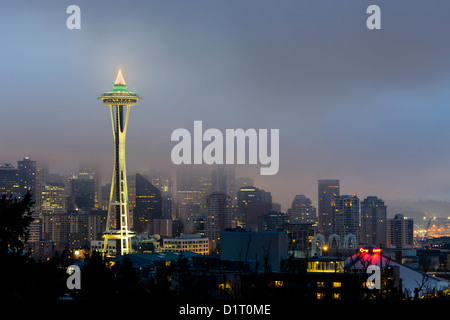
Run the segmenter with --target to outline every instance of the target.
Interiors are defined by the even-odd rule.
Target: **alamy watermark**
[[[366,284],[367,289],[381,289],[381,271],[379,266],[375,265],[369,265],[367,269],[366,273],[371,275],[367,278]]]
[[[66,269],[66,273],[70,275],[66,281],[66,285],[69,290],[77,289],[81,289],[81,271],[79,266],[75,265],[71,265]]]
[[[260,164],[264,166],[260,168],[260,175],[276,175],[279,169],[279,129],[259,129],[226,129],[224,134],[218,129],[212,128],[208,129],[203,132],[203,125],[202,121],[194,121],[193,137],[188,129],[179,128],[173,131],[171,137],[171,141],[179,141],[172,149],[171,156],[172,162],[177,165],[184,164]],[[209,142],[204,148],[203,147],[203,142]],[[248,163],[245,161],[248,157]]]

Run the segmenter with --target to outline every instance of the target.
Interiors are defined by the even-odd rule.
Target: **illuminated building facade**
[[[327,237],[334,232],[331,231],[332,198],[340,195],[340,189],[339,180],[319,180],[318,183],[318,232]]]
[[[396,214],[393,219],[388,219],[388,226],[387,245],[388,247],[403,248],[409,248],[413,246],[413,233],[414,223],[412,218],[405,217],[401,214]]]
[[[207,255],[209,254],[209,238],[203,238],[199,235],[190,235],[186,234],[176,238],[169,238],[163,239],[163,246],[160,251],[167,252],[173,252],[188,251],[193,252],[198,254]]]
[[[287,210],[287,214],[291,223],[295,222],[308,223],[314,223],[316,220],[316,209],[309,198],[302,194],[300,195],[296,195],[292,203],[291,208]]]
[[[143,233],[150,235],[154,233],[154,219],[162,219],[162,198],[161,191],[157,188],[140,174],[136,174],[136,205],[133,213],[134,229],[138,234]]]
[[[13,167],[11,164],[4,164],[0,166],[0,195],[2,194],[18,196],[19,192],[19,182],[18,169]]]
[[[205,232],[206,236],[210,241],[210,248],[212,253],[218,253],[220,249],[220,233],[227,228],[231,228],[232,208],[231,198],[224,193],[219,192],[215,192],[207,197],[207,208],[205,226]]]
[[[94,176],[93,174],[81,172],[81,173],[73,175],[71,181],[71,186],[72,198],[74,209],[83,210],[89,210],[94,209],[96,201],[96,188]]]
[[[104,233],[104,247],[106,250],[108,240],[112,239],[116,240],[116,255],[130,254],[132,252],[131,239],[135,233],[129,229],[129,210],[128,201],[127,178],[125,160],[125,142],[130,110],[141,98],[135,93],[128,91],[120,68],[112,91],[109,91],[101,95],[98,99],[102,100],[102,103],[110,108],[110,112],[113,132],[114,136],[114,164],[108,208],[108,212],[106,229]]]
[[[332,200],[331,227],[332,234],[338,235],[340,239],[345,239],[347,235],[351,234],[355,236],[358,243],[360,237],[359,214],[359,200],[356,194],[351,196],[347,195],[335,196]],[[354,246],[357,244],[353,243],[352,245]]]
[[[361,202],[361,238],[360,240],[362,244],[373,245],[382,245],[384,248],[386,245],[386,222],[387,208],[383,200],[375,196],[369,196]]]
[[[66,202],[65,185],[61,183],[52,182],[48,182],[43,186],[41,194],[41,210],[44,215],[49,215],[62,214],[66,212]]]
[[[237,197],[237,225],[240,226],[251,229],[256,230],[258,222],[258,216],[259,216],[268,212],[272,209],[272,198],[271,193],[258,188],[251,186],[246,187],[241,187],[238,192]]]
[[[24,195],[29,191],[32,197],[32,201],[35,201],[36,195],[36,161],[32,161],[29,157],[24,157],[22,161],[18,161],[18,168],[19,190],[19,194]]]

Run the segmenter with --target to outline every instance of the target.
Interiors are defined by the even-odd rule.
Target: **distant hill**
[[[423,217],[425,216],[431,218],[432,216],[441,217],[450,217],[450,202],[431,200],[410,201],[406,200],[396,200],[394,201],[386,201],[388,218],[394,217],[395,214],[402,214],[405,216],[413,218],[416,224],[422,224],[424,220]]]

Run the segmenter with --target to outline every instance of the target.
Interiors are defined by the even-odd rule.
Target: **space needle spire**
[[[132,254],[131,238],[136,234],[129,229],[129,210],[126,169],[125,160],[125,142],[129,115],[131,107],[135,105],[141,98],[135,93],[128,91],[120,68],[112,90],[102,94],[98,99],[102,100],[103,105],[109,106],[113,133],[114,137],[114,165],[109,199],[106,229],[103,234],[104,242],[103,252],[108,255],[114,254],[108,248],[108,240],[112,239],[116,241],[116,246],[115,255]]]

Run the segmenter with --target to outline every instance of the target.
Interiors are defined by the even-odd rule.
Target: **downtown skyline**
[[[120,7],[117,1],[108,6],[81,1],[82,30],[68,30],[65,26],[67,2],[57,6],[46,0],[39,3],[25,2],[4,5],[0,21],[6,46],[4,72],[0,88],[5,97],[1,125],[0,163],[14,163],[25,156],[49,162],[50,172],[62,174],[77,170],[80,163],[93,162],[100,165],[103,184],[110,180],[112,149],[110,125],[96,99],[121,67],[130,86],[146,100],[133,110],[127,142],[127,170],[131,174],[150,169],[176,170],[169,156],[175,143],[170,141],[170,135],[177,127],[192,130],[193,121],[202,120],[205,128],[234,129],[263,128],[280,130],[280,170],[275,176],[259,176],[259,165],[236,166],[236,177],[252,177],[256,187],[272,192],[274,202],[282,203],[282,210],[286,212],[296,194],[304,194],[317,204],[317,180],[322,179],[340,179],[343,194],[357,193],[360,200],[372,194],[386,201],[397,199],[430,199],[450,201],[450,153],[446,147],[450,132],[446,122],[450,97],[450,42],[445,38],[450,25],[445,13],[450,5],[432,1],[425,5],[418,1],[391,3],[379,1],[383,16],[383,30],[370,32],[364,27],[366,2],[358,6],[348,1],[293,2],[249,1],[244,4],[234,1],[225,3],[201,1],[191,4],[180,1],[165,3],[135,1],[132,6]],[[111,42],[120,38],[123,45],[116,51]]]

